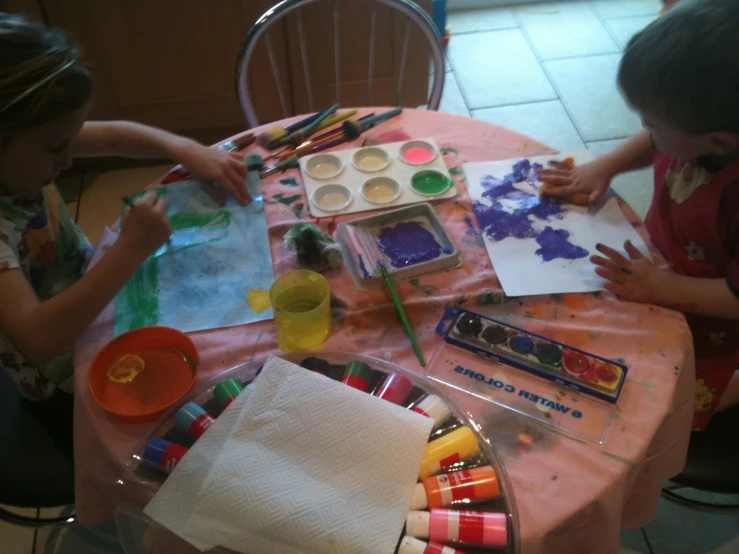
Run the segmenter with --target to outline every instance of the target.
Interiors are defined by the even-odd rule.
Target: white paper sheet
[[[649,256],[647,247],[619,209],[617,198],[612,194],[598,208],[586,208],[539,198],[538,189],[540,185],[533,172],[534,164],[545,166],[549,160],[572,156],[578,165],[594,159],[590,152],[583,151],[570,154],[541,156],[529,158],[531,170],[525,163],[514,168],[523,158],[500,161],[468,163],[463,165],[468,190],[488,253],[504,292],[509,296],[519,296],[560,293],[587,292],[602,290],[605,281],[594,273],[595,266],[589,261],[589,256],[596,253],[595,244],[602,243],[626,254],[622,245],[629,239],[644,255]]]
[[[241,406],[220,451],[205,441],[214,432],[223,434],[219,419],[192,448],[145,511],[197,547],[219,545],[247,554],[392,553],[400,535],[433,421],[424,417],[277,358],[272,358],[249,388],[251,395]],[[210,450],[202,455],[212,458],[197,468],[185,463],[203,445]],[[191,505],[191,510],[176,509],[184,524],[172,524],[167,508],[178,503]]]

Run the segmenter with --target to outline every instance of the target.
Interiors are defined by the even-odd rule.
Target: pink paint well
[[[402,153],[402,157],[406,162],[414,164],[425,164],[431,162],[434,158],[434,153],[425,148],[419,147],[413,147]]]

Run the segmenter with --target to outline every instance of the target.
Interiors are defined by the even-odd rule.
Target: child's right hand
[[[609,188],[614,175],[598,159],[585,164],[576,166],[571,164],[555,161],[548,162],[551,167],[540,171],[538,177],[542,181],[553,186],[541,190],[542,196],[566,197],[576,194],[588,194],[590,205],[597,204]]]
[[[154,192],[150,192],[135,201],[133,208],[128,208],[124,217],[120,240],[128,248],[137,252],[146,257],[152,254],[170,238],[172,229],[167,216],[168,202],[165,198],[159,196]]]

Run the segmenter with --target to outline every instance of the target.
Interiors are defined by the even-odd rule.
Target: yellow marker
[[[467,427],[461,427],[431,442],[427,446],[420,468],[419,476],[421,480],[438,473],[445,468],[449,467],[458,462],[477,455],[481,448],[472,430]]]
[[[119,383],[130,383],[139,373],[145,369],[145,361],[140,357],[135,355],[127,354],[118,359],[109,369],[107,375],[111,381]]]
[[[247,301],[251,309],[257,314],[263,312],[271,307],[271,303],[268,290],[262,289],[247,289]]]

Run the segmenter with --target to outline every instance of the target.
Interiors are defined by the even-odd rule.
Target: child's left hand
[[[627,241],[624,245],[630,259],[625,258],[622,254],[607,246],[600,244],[595,246],[605,257],[594,255],[590,257],[590,261],[598,266],[594,272],[608,281],[605,285],[605,289],[624,299],[639,302],[654,302],[664,272],[658,268],[635,247],[631,242]]]
[[[178,161],[188,170],[192,177],[201,182],[208,192],[221,204],[223,203],[222,197],[213,183],[217,182],[242,205],[248,204],[252,199],[246,183],[247,169],[243,161],[243,155],[235,152],[227,152],[214,148],[210,148],[195,142],[190,142],[179,150]]]

